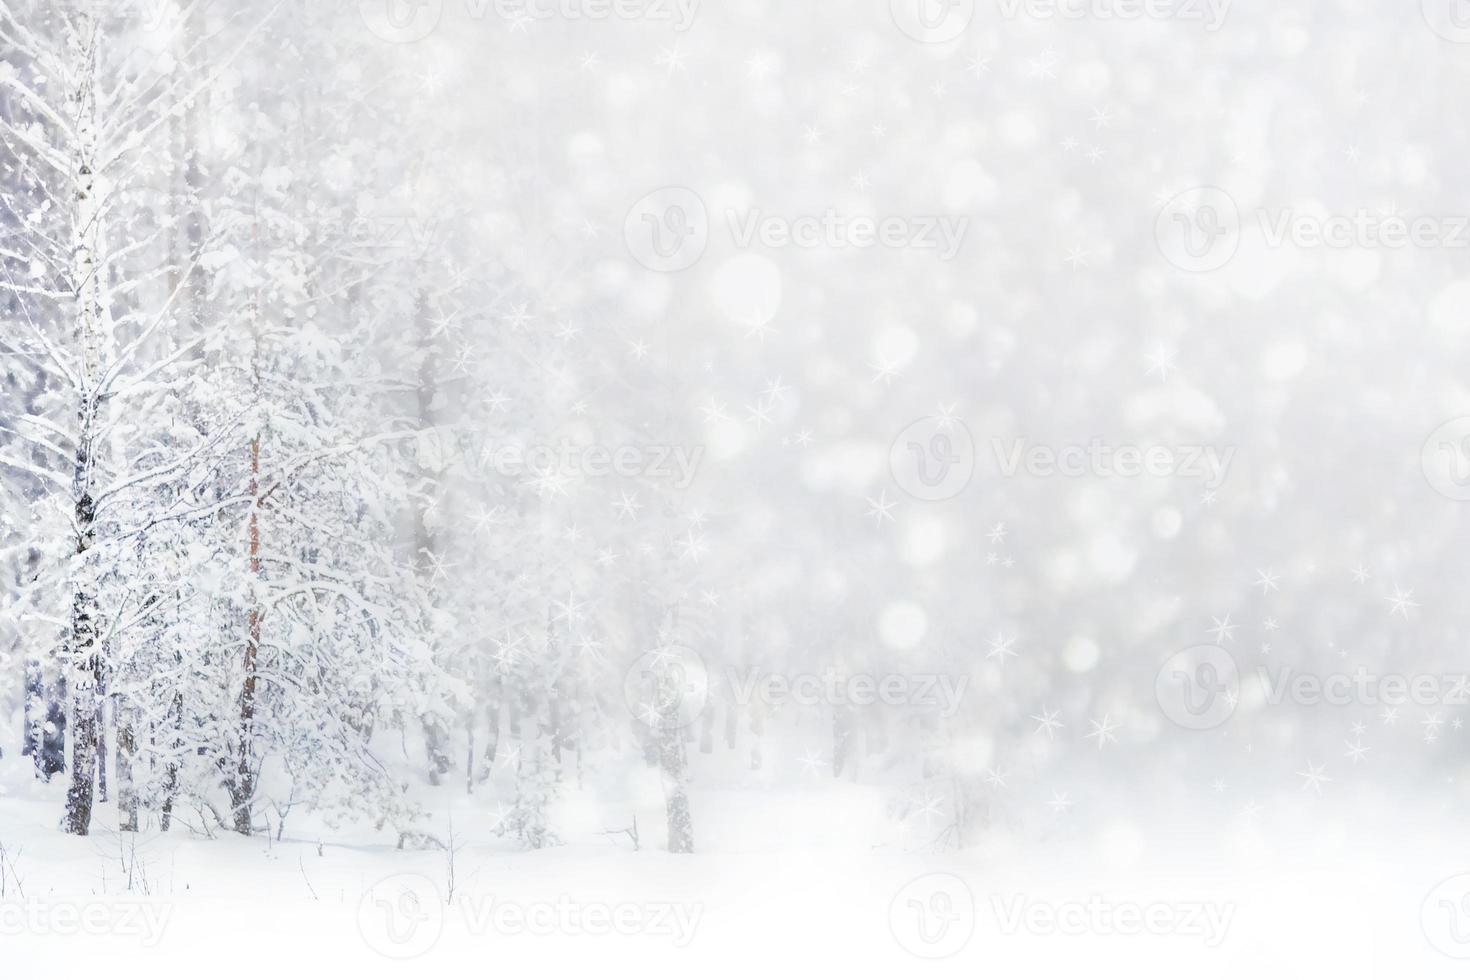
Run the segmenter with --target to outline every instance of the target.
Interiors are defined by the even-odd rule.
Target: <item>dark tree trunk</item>
[[[160,819],[160,828],[164,833],[171,829],[172,818],[178,787],[180,756],[182,745],[179,735],[183,718],[183,697],[181,693],[175,693],[171,703],[171,708],[167,721],[170,739],[170,750],[164,771],[163,784],[163,796]]]
[[[243,662],[243,683],[239,704],[239,728],[235,770],[229,785],[234,828],[237,833],[248,836],[252,833],[252,806],[255,789],[255,775],[253,755],[253,733],[256,703],[259,655],[262,632],[262,616],[257,596],[253,596],[247,618],[247,634]],[[262,568],[260,523],[259,515],[262,504],[259,484],[261,441],[258,436],[250,443],[250,463],[251,469],[250,492],[253,503],[248,525],[249,568],[252,581],[258,588]]]
[[[694,849],[692,815],[685,785],[685,758],[682,732],[677,727],[659,732],[659,761],[664,784],[668,830],[668,848],[671,853],[692,853]]]
[[[32,757],[38,775],[41,775],[41,743],[45,714],[44,681],[39,658],[31,656],[25,660],[24,677],[23,726],[22,755]]]
[[[656,734],[658,761],[664,786],[668,832],[668,848],[671,853],[692,853],[694,849],[692,815],[686,790],[687,762],[680,714],[683,676],[681,670],[665,668],[656,680],[659,711],[659,729]]]
[[[98,693],[102,685],[103,668],[96,622],[96,599],[87,585],[79,585],[73,597],[69,642],[69,652],[73,670],[73,716],[75,724],[72,741],[72,769],[63,824],[65,831],[80,837],[89,834],[93,808],[98,740]],[[83,492],[75,505],[78,531],[77,554],[84,561],[94,542],[95,507],[90,493]],[[83,473],[90,469],[89,448],[85,441],[78,458],[78,473]],[[79,484],[86,478],[79,476]]]
[[[27,659],[25,681],[25,714],[26,736],[23,746],[23,754],[31,756],[37,775],[46,782],[54,775],[66,770],[66,719],[64,678],[58,673],[53,672],[49,680],[42,661],[37,657]]]
[[[833,758],[833,778],[841,777],[851,753],[855,724],[854,709],[849,705],[838,705],[834,707],[833,726],[834,751]]]
[[[465,773],[467,795],[473,795],[475,786],[475,774],[474,770],[475,758],[475,723],[472,715],[466,723],[467,743],[466,768]]]
[[[209,283],[204,268],[192,260],[202,253],[205,239],[205,221],[200,200],[204,179],[199,153],[202,122],[207,116],[208,89],[197,93],[174,118],[171,132],[174,148],[174,216],[179,220],[171,245],[174,252],[170,285],[171,293],[186,285],[180,298],[181,318],[192,336],[201,328]],[[149,751],[156,760],[160,743],[167,748],[163,768],[160,830],[170,831],[179,783],[185,698],[177,685],[169,701],[170,705],[161,738],[156,731]],[[208,63],[207,45],[203,35],[209,30],[205,13],[188,19],[177,36],[181,75]],[[185,657],[179,641],[175,636],[173,655],[182,678]],[[217,356],[206,349],[204,356],[212,365]],[[176,591],[176,604],[183,597]]]
[[[481,778],[483,780],[489,777],[497,758],[500,738],[502,693],[498,681],[486,709],[487,720],[486,729],[487,741]]]
[[[96,770],[97,720],[95,707],[91,704],[93,685],[79,685],[82,689],[75,699],[76,722],[73,736],[72,775],[67,797],[64,829],[70,834],[85,836],[89,835],[94,799],[94,783]]]
[[[417,381],[417,394],[419,422],[423,429],[437,432],[438,416],[437,408],[439,363],[434,351],[433,325],[427,295],[420,295],[417,300],[415,316],[419,344],[423,356]],[[440,719],[425,714],[421,720],[425,738],[431,784],[438,786],[454,768],[450,753],[450,734]],[[431,594],[437,586],[434,562],[440,557],[437,536],[427,519],[426,508],[420,507],[413,511],[415,544],[419,569]],[[428,493],[435,493],[442,476],[440,469],[444,464],[442,459],[420,460],[419,474]]]
[[[701,718],[701,726],[700,749],[701,754],[712,754],[714,745],[715,715],[714,705],[708,705]]]
[[[40,766],[43,776],[49,781],[50,777],[65,772],[68,718],[66,708],[68,692],[64,676],[58,673],[47,687],[46,702],[46,721],[42,732]]]
[[[118,697],[114,703],[114,713],[117,730],[117,749],[116,774],[118,787],[119,829],[124,832],[137,832],[139,828],[139,807],[134,774],[134,762],[136,754],[136,710],[126,698]]]
[[[107,720],[106,714],[107,698],[105,683],[99,682],[97,697],[96,726],[97,789],[99,802],[109,802]]]

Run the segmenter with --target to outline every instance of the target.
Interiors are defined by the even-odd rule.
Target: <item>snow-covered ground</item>
[[[1470,876],[1470,838],[1455,827],[1407,819],[1388,804],[1351,822],[1315,816],[1296,799],[1259,804],[1261,813],[1215,823],[1168,818],[1071,824],[1050,835],[990,833],[962,852],[917,852],[873,844],[885,830],[879,797],[868,790],[838,785],[798,793],[696,792],[693,800],[707,846],[687,857],[664,852],[657,823],[643,824],[643,847],[635,852],[627,835],[587,834],[558,847],[528,852],[478,831],[490,822],[485,804],[467,800],[456,813],[454,860],[442,850],[398,851],[387,832],[206,839],[183,831],[120,836],[110,822],[83,841],[56,831],[56,800],[0,797],[0,833],[7,869],[0,948],[6,976],[25,976],[64,953],[68,975],[151,976],[423,976],[451,970],[537,971],[538,975],[828,975],[1216,977],[1462,978],[1470,952]]]

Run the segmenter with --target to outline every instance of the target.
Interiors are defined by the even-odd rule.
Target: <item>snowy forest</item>
[[[1470,140],[1449,102],[1470,82],[1470,24],[1455,0],[1322,6],[1291,0],[874,0],[804,5],[755,0],[0,0],[0,969],[82,971],[332,969],[361,977],[463,967],[743,973],[778,959],[787,970],[1148,977],[1459,976],[1470,956],[1470,615],[1463,600],[1470,522],[1470,208],[1461,171]],[[208,959],[245,939],[250,964]]]

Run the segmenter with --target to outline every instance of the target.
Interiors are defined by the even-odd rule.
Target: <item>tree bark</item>
[[[66,771],[66,720],[64,680],[59,672],[49,669],[39,656],[27,658],[25,672],[25,740],[22,754],[31,756],[37,777],[48,782],[52,776]]]
[[[99,680],[96,693],[96,733],[97,791],[99,800],[104,803],[109,801],[107,719],[108,691],[106,685],[105,673]]]
[[[76,573],[73,589],[66,659],[71,672],[74,723],[71,778],[63,824],[67,833],[86,836],[90,829],[97,758],[97,697],[103,674],[96,589],[88,559],[96,541],[95,467],[94,442],[100,423],[100,400],[95,387],[101,380],[101,324],[103,309],[99,245],[100,210],[95,188],[96,134],[96,46],[99,36],[92,16],[83,14],[81,28],[72,39],[72,54],[80,70],[74,102],[77,133],[75,168],[76,202],[73,218],[71,278],[77,297],[77,342],[81,352],[77,448],[73,473]]]
[[[167,722],[173,734],[170,745],[170,750],[165,768],[162,788],[163,794],[160,817],[160,829],[166,833],[171,829],[172,817],[178,789],[180,760],[179,756],[182,749],[181,741],[178,734],[182,725],[184,703],[182,693],[176,692],[173,696]]]
[[[247,619],[247,636],[243,660],[243,681],[239,704],[239,725],[236,768],[230,787],[231,805],[235,832],[247,836],[252,833],[252,803],[255,791],[255,772],[253,762],[253,733],[256,704],[259,655],[262,632],[262,614],[259,605],[259,582],[262,566],[259,512],[262,505],[259,482],[261,441],[258,435],[250,442],[250,492],[252,506],[248,521],[248,554],[252,591]]]
[[[45,688],[46,715],[41,738],[41,772],[48,782],[52,776],[66,771],[66,754],[68,718],[66,709],[68,700],[65,672],[59,669],[54,671]]]
[[[180,320],[188,326],[188,335],[195,336],[202,326],[207,290],[206,273],[194,262],[204,247],[204,221],[199,201],[204,181],[199,152],[201,124],[208,90],[196,94],[171,123],[175,157],[173,208],[178,227],[171,241],[173,274],[169,292],[180,294]],[[165,747],[160,812],[160,830],[169,832],[179,786],[184,715],[182,683],[175,684],[161,740],[155,732],[151,753],[157,758],[160,740]],[[207,8],[186,19],[178,33],[178,56],[182,71],[205,71],[209,55],[200,56],[208,29]],[[178,636],[173,637],[173,658],[182,678],[185,657]],[[182,590],[175,590],[176,608],[182,608]],[[204,356],[212,361],[215,356],[206,351]]]
[[[674,719],[666,718],[658,739],[659,762],[665,794],[668,831],[668,848],[671,853],[692,853],[694,849],[692,818],[686,787],[686,763],[682,732]]]
[[[422,356],[417,383],[417,395],[419,424],[426,431],[437,431],[438,363],[433,351],[434,340],[427,295],[419,294],[415,314],[417,334]],[[437,787],[454,768],[450,754],[450,734],[440,719],[426,713],[421,719],[429,765],[428,773],[431,783]],[[425,507],[417,507],[413,513],[417,565],[431,595],[437,585],[433,562],[440,557],[437,536],[428,521]],[[434,460],[433,468],[420,460],[419,475],[427,492],[434,492],[442,474],[436,468],[443,465],[442,460]]]
[[[73,712],[74,721],[71,781],[67,797],[64,827],[68,833],[84,837],[89,833],[94,799],[94,783],[97,765],[98,721],[98,694],[102,681],[102,663],[97,632],[96,596],[85,583],[87,572],[84,568],[73,596],[69,643],[72,674]],[[76,517],[78,530],[77,553],[83,560],[94,544],[95,511],[90,493],[84,492],[77,504]],[[84,466],[79,462],[79,473]]]
[[[672,853],[692,853],[694,849],[692,814],[687,794],[687,758],[685,753],[683,720],[680,716],[686,680],[681,664],[672,662],[664,665],[655,678],[659,722],[656,743],[658,760],[665,796],[668,833],[668,850]],[[677,621],[677,609],[666,616],[661,641],[672,642]]]
[[[134,762],[136,754],[136,736],[137,708],[124,696],[115,696],[114,709],[117,731],[117,749],[116,772],[118,791],[119,829],[124,832],[137,832],[139,828],[139,805],[134,776]]]

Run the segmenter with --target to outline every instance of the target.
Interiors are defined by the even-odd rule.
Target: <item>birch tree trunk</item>
[[[415,318],[422,360],[417,381],[418,421],[424,431],[434,430],[437,437],[439,391],[437,377],[438,361],[433,352],[434,342],[427,294],[420,294],[416,306]],[[453,767],[449,751],[450,734],[438,718],[426,714],[421,718],[428,757],[430,782],[437,787]],[[425,507],[414,508],[414,544],[417,562],[431,595],[437,586],[434,561],[439,555],[439,541],[427,518]],[[427,492],[434,493],[442,475],[437,468],[443,465],[442,460],[435,459],[432,466],[420,464],[419,476]]]
[[[116,695],[114,704],[117,733],[116,740],[117,746],[116,775],[119,816],[119,829],[123,832],[137,832],[139,828],[139,803],[134,776],[134,762],[136,755],[136,741],[137,709],[125,695]]]
[[[72,483],[76,555],[67,651],[73,707],[72,768],[64,821],[66,832],[84,837],[90,830],[97,763],[98,693],[104,670],[99,635],[97,588],[89,559],[96,540],[96,437],[100,426],[101,334],[103,307],[99,261],[100,212],[95,186],[97,114],[96,89],[97,42],[101,39],[91,15],[84,15],[72,40],[74,63],[80,67],[74,102],[77,135],[71,276],[76,295],[76,340],[81,353],[78,436]]]
[[[106,673],[106,657],[103,661],[103,673],[99,678],[95,694],[96,710],[96,752],[97,768],[96,787],[99,800],[105,803],[109,800],[107,723],[108,719],[107,710],[109,703],[109,696]]]
[[[234,826],[237,833],[248,836],[252,833],[251,806],[255,789],[255,773],[253,761],[253,735],[256,701],[260,643],[262,634],[262,614],[259,603],[261,566],[261,538],[259,516],[261,504],[259,483],[261,440],[258,435],[250,442],[250,494],[252,505],[248,520],[248,559],[252,591],[247,619],[247,633],[243,662],[243,680],[239,706],[239,724],[236,771],[230,783],[230,792]]]
[[[670,661],[657,671],[655,682],[659,721],[656,736],[656,750],[666,803],[666,816],[668,832],[668,848],[671,853],[692,853],[694,849],[692,814],[687,794],[687,761],[684,742],[684,718],[680,716],[688,681],[681,663]],[[660,639],[664,643],[673,643],[678,616],[676,609],[666,616]]]
[[[203,176],[201,164],[201,122],[209,92],[205,90],[186,103],[171,124],[175,161],[173,199],[178,231],[171,241],[173,275],[170,282],[170,295],[180,295],[180,318],[191,338],[203,329],[207,287],[203,269],[193,259],[203,251],[205,232],[200,202],[203,192]],[[160,828],[169,831],[179,784],[185,704],[182,684],[169,693],[170,707],[160,733],[164,758]],[[180,30],[177,57],[184,72],[202,71],[209,61],[204,36],[208,33],[207,10],[200,13],[199,18],[187,18]],[[165,560],[171,563],[169,578],[178,581],[178,549],[183,545],[177,528]],[[186,658],[181,639],[176,633],[172,640],[174,661],[181,675]],[[181,607],[182,591],[175,590],[175,607]],[[157,756],[161,746],[155,745],[152,752]]]
[[[665,672],[659,681],[662,716],[658,738],[658,755],[666,802],[666,814],[668,829],[668,848],[671,853],[692,853],[694,849],[692,814],[687,794],[686,777],[686,762],[683,733],[678,716],[679,692],[676,672]]]
[[[263,421],[258,419],[255,433],[248,445],[248,493],[250,507],[246,522],[248,583],[245,643],[242,658],[242,681],[237,710],[235,756],[226,780],[235,832],[247,837],[252,833],[252,804],[255,793],[254,738],[260,647],[262,636],[263,610],[261,511],[264,505],[260,483]],[[252,392],[257,408],[265,409],[265,395],[262,388],[261,322],[263,298],[257,290],[249,305],[248,315],[252,337]]]

